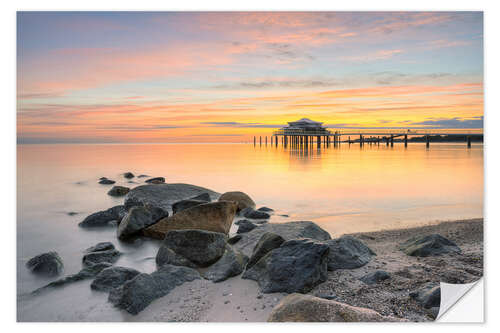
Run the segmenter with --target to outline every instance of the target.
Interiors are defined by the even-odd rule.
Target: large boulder
[[[161,208],[148,205],[144,206],[136,206],[131,208],[127,214],[122,220],[117,229],[117,237],[123,240],[131,237],[138,234],[144,229],[154,224],[163,218],[168,217],[168,212]]]
[[[195,196],[191,198],[188,199],[190,200],[198,200],[207,202],[211,202],[211,198],[209,193],[202,193],[202,194]]]
[[[300,238],[308,238],[321,241],[330,240],[331,238],[328,232],[324,230],[314,223],[310,221],[295,221],[297,222],[277,223],[269,223],[263,224],[247,233],[239,234],[243,237],[233,246],[244,254],[250,257],[256,245],[263,235],[268,232],[274,233],[282,237],[283,239],[288,240]]]
[[[240,215],[244,216],[245,218],[256,219],[269,219],[270,217],[270,215],[266,212],[258,210],[254,210],[253,208],[249,207],[247,207],[240,212]]]
[[[232,201],[237,203],[238,205],[238,212],[246,208],[255,208],[255,202],[246,194],[242,192],[238,191],[233,191],[231,192],[227,192],[221,195],[218,200],[221,201]]]
[[[350,236],[343,236],[336,239],[326,241],[325,244],[327,244],[330,249],[328,257],[328,270],[345,269],[352,269],[361,267],[371,261],[372,257],[376,255],[372,250],[359,240]]]
[[[268,233],[263,234],[256,245],[248,262],[245,269],[249,269],[270,251],[281,246],[285,241],[282,237],[276,234],[270,232],[266,232]]]
[[[438,234],[430,234],[432,235],[421,236],[417,236],[410,239],[401,245],[400,248],[403,252],[410,256],[416,256],[420,257],[435,256],[448,253],[461,253],[461,249],[452,241]]]
[[[216,262],[224,254],[226,246],[226,235],[222,233],[213,232],[201,230],[175,230],[167,233],[157,254],[156,261],[159,266],[167,264],[174,264],[179,265],[181,259],[176,257],[170,252],[165,249],[169,249],[175,253],[175,255],[185,258],[189,262],[199,267],[206,267]],[[170,261],[175,259],[175,262]]]
[[[111,290],[108,300],[115,306],[128,312],[135,315],[147,307],[150,303],[156,299],[167,295],[170,291],[186,282],[201,278],[197,271],[190,268],[170,265],[166,265],[161,267],[156,271],[150,274],[143,273],[128,281],[119,287]]]
[[[91,252],[84,255],[82,261],[85,266],[90,266],[101,263],[107,263],[112,264],[116,262],[118,260],[122,253],[119,251],[115,249],[110,249],[108,250]]]
[[[438,283],[432,282],[428,283],[418,290],[414,291],[410,293],[410,297],[414,299],[425,308],[429,309],[435,307],[440,307],[441,296],[440,289],[440,284]]]
[[[207,201],[197,200],[189,199],[185,199],[187,200],[182,200],[173,204],[172,206],[172,210],[173,214],[177,214],[176,213],[189,208],[200,205],[201,204],[207,203]]]
[[[174,230],[197,229],[228,234],[233,220],[236,213],[237,205],[232,202],[224,202],[219,202],[207,203],[199,205],[186,209],[175,214],[170,217],[162,219],[157,223],[143,230],[143,234],[147,236],[159,239],[163,239],[168,232]]]
[[[53,251],[45,253],[36,256],[32,258],[26,263],[26,267],[33,273],[41,275],[50,276],[57,276],[62,272],[64,267],[63,262],[57,252]]]
[[[242,273],[244,269],[245,265],[249,258],[245,256],[238,251],[236,251],[229,246],[226,246],[226,249],[223,255],[216,263],[212,265],[203,273],[203,277],[214,282],[220,282],[225,280],[231,277],[236,276]]]
[[[268,319],[268,322],[385,322],[404,321],[397,318],[384,316],[373,310],[365,308],[357,307],[331,300],[327,300],[309,295],[297,294],[291,294],[282,299],[280,303],[274,307]]]
[[[217,197],[218,193],[208,189],[194,185],[178,183],[179,184],[168,184],[148,185],[144,185],[133,188],[126,196],[124,205],[128,209],[133,206],[149,204],[153,206],[159,207],[170,212],[172,204],[185,199],[189,199],[202,194],[208,193],[212,199]]]
[[[108,209],[104,211],[100,211],[92,214],[88,216],[81,222],[79,224],[80,227],[88,228],[97,227],[110,226],[110,222],[115,221],[118,223],[120,222],[127,212],[123,205],[119,205]]]
[[[327,277],[327,263],[329,248],[327,244],[309,239],[295,239],[284,242],[280,247],[273,250],[268,253],[243,274],[242,278],[251,279],[257,281],[262,292],[266,293],[279,292],[293,293],[294,292],[306,293],[320,283],[326,281]]]
[[[122,267],[116,266],[118,267],[109,267],[104,269],[99,273],[97,275],[91,284],[91,289],[102,291],[109,291],[120,286],[129,280],[130,280],[141,273],[137,270],[130,268]]]
[[[107,193],[108,195],[113,196],[123,196],[127,194],[130,190],[130,188],[122,186],[113,186]]]

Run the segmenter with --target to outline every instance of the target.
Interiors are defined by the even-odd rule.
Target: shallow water
[[[113,228],[95,231],[80,229],[77,225],[86,215],[121,203],[123,199],[112,198],[106,194],[111,186],[97,184],[98,178],[104,176],[116,180],[117,184],[132,187],[140,184],[128,184],[121,174],[129,170],[137,175],[164,176],[169,183],[184,182],[206,187],[218,192],[240,190],[249,194],[259,206],[265,205],[275,209],[274,222],[301,220],[312,220],[335,236],[346,233],[415,226],[435,221],[479,217],[483,217],[483,145],[474,145],[469,150],[462,144],[432,144],[428,150],[424,144],[412,143],[406,149],[397,142],[394,147],[344,144],[339,147],[295,149],[262,145],[230,144],[50,145],[18,145],[17,206],[17,289],[19,296],[41,286],[52,280],[33,277],[24,266],[27,260],[37,254],[51,250],[57,251],[65,262],[65,274],[75,273],[81,269],[82,251],[100,241],[112,241],[124,254],[116,264],[148,272],[155,270],[154,258],[159,243],[153,241],[131,244],[117,242]],[[123,320],[128,318],[107,304],[104,294],[90,291],[89,282],[85,281],[38,297],[18,301],[18,320]],[[133,178],[141,184],[145,178]],[[67,212],[78,212],[70,217]]]

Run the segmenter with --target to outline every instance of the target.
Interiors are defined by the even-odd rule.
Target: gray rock
[[[157,254],[156,259],[156,263],[158,267],[160,267],[169,264],[169,265],[182,266],[193,268],[197,268],[198,266],[186,258],[178,254],[171,249],[165,246],[161,246]]]
[[[338,296],[333,292],[329,293],[318,293],[315,295],[314,295],[315,297],[322,298],[328,300],[334,300],[338,298]]]
[[[26,267],[33,273],[41,275],[50,276],[56,276],[62,273],[64,267],[63,262],[57,252],[53,251],[45,253],[36,256],[32,258],[26,263]]]
[[[435,256],[448,253],[461,253],[461,249],[452,241],[438,234],[430,234],[432,235],[421,236],[417,236],[408,240],[405,243],[401,244],[400,249],[405,253],[410,256],[416,256],[420,257]]]
[[[345,269],[352,269],[361,267],[370,262],[375,253],[362,242],[354,237],[348,236],[342,236],[342,237],[324,242],[329,246],[330,249],[328,257],[328,270]]]
[[[90,247],[85,250],[85,253],[97,252],[102,251],[111,250],[115,249],[115,246],[110,242],[100,242],[94,246]]]
[[[75,212],[71,211],[72,212],[67,212],[67,215],[72,216],[79,214],[77,213],[79,212]]]
[[[133,173],[131,172],[127,172],[123,174],[124,177],[128,179],[134,178],[135,177]]]
[[[410,293],[410,297],[414,299],[425,308],[429,309],[433,307],[440,307],[441,294],[440,293],[440,284],[432,282],[425,285],[420,289]]]
[[[231,277],[236,276],[242,273],[244,269],[245,265],[249,258],[245,256],[238,251],[233,250],[230,246],[226,246],[226,249],[223,255],[216,263],[212,265],[203,273],[203,277],[214,282],[220,282],[225,280]]]
[[[134,278],[126,282],[118,288],[111,290],[108,300],[115,306],[128,312],[135,315],[146,308],[150,303],[156,299],[167,295],[170,291],[186,282],[192,281],[200,278],[199,273],[191,268],[170,265],[166,265],[161,267],[156,271],[150,274],[141,273]]]
[[[239,205],[238,206],[237,210],[238,212],[248,207],[253,208],[255,208],[255,202],[245,193],[238,191],[231,191],[233,192],[228,192],[224,193],[220,196],[218,200],[221,201],[231,201],[235,202]]]
[[[231,245],[236,244],[240,239],[241,241],[242,236],[240,235],[236,235],[232,237],[227,240],[227,243]]]
[[[375,271],[367,274],[360,278],[361,281],[369,285],[378,283],[379,282],[389,279],[391,277],[390,274],[385,271],[381,270],[377,270]]]
[[[123,196],[127,194],[130,190],[130,188],[122,186],[113,186],[112,189],[107,192],[108,195],[113,196]]]
[[[258,211],[269,212],[274,212],[274,210],[268,207],[264,206],[262,207],[261,207],[257,209]]]
[[[176,202],[194,197],[201,194],[208,193],[213,198],[217,197],[218,193],[202,187],[188,184],[160,184],[158,185],[144,185],[133,188],[127,195],[125,198],[125,207],[128,209],[133,206],[149,204],[153,206],[159,207],[167,211],[171,211],[171,206]]]
[[[140,174],[142,175],[137,176],[137,178],[147,178],[151,176],[144,174]]]
[[[166,262],[166,255],[170,255],[167,251],[161,249],[164,247],[169,248],[174,252],[199,267],[206,267],[216,262],[225,253],[226,239],[225,234],[200,230],[174,230],[167,233],[160,249],[157,255],[157,262],[163,263]]]
[[[85,266],[91,266],[95,264],[104,263],[108,263],[112,264],[116,262],[119,258],[121,254],[121,252],[117,250],[113,249],[112,250],[108,250],[95,252],[91,252],[84,255],[82,261]]]
[[[91,289],[102,291],[109,291],[122,285],[129,280],[130,280],[141,273],[134,269],[123,267],[116,266],[118,267],[109,267],[104,269],[99,273],[97,275],[91,284]]]
[[[163,177],[154,177],[156,178],[151,178],[146,180],[145,182],[147,183],[154,184],[161,184],[165,183],[165,178]]]
[[[195,196],[191,198],[188,199],[190,200],[198,200],[207,202],[211,202],[211,198],[209,193],[202,193],[202,194]]]
[[[117,229],[117,237],[122,240],[129,238],[138,234],[144,229],[154,224],[163,218],[168,216],[168,212],[161,208],[148,205],[144,206],[136,206],[131,208],[127,214],[123,219],[119,225]]]
[[[80,227],[88,228],[109,226],[109,222],[114,221],[121,221],[124,216],[125,216],[126,212],[124,205],[119,205],[108,209],[108,210],[96,212],[88,216],[81,222],[79,224]]]
[[[282,237],[276,234],[268,232],[262,235],[255,247],[245,269],[249,269],[270,251],[281,246],[285,241]]]
[[[264,233],[269,232],[282,236],[286,240],[301,238],[309,238],[322,241],[331,239],[330,234],[312,222],[308,221],[296,221],[298,222],[276,223],[269,223],[263,224],[247,233],[239,234],[243,236],[240,241],[233,246],[247,256],[251,256],[253,250]]]
[[[308,239],[295,239],[284,242],[281,246],[269,252],[248,270],[246,270],[242,277],[246,279],[251,279],[257,281],[262,292],[266,293],[279,292],[291,293],[296,292],[305,293],[311,290],[317,285],[327,280],[327,264],[329,248],[325,243]]]
[[[101,178],[98,183],[101,184],[108,185],[116,183],[114,182],[116,181],[105,178]]]
[[[257,228],[257,225],[247,220],[240,220],[238,225],[239,225],[237,232],[237,234],[245,233]]]
[[[207,201],[188,199],[184,200],[182,200],[173,204],[172,207],[173,214],[174,214],[185,209],[192,207],[197,206],[201,204],[205,204],[206,202]]]
[[[267,213],[262,211],[256,210],[255,210],[252,208],[249,207],[244,209],[239,214],[247,218],[254,219],[269,219],[270,217],[271,216]]]

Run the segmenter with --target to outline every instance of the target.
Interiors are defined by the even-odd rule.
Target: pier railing
[[[282,135],[291,136],[329,136],[334,135],[331,131],[324,129],[319,130],[303,129],[288,129],[286,130],[280,129],[275,131],[274,130],[273,135],[278,136],[284,136]]]

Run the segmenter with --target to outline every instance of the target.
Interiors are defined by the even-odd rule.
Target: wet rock
[[[282,237],[276,234],[268,232],[262,235],[255,247],[245,269],[249,269],[270,251],[281,246],[285,241]]]
[[[262,292],[266,293],[279,292],[291,293],[296,292],[306,293],[320,283],[326,281],[327,277],[327,264],[329,248],[327,244],[309,239],[295,239],[284,242],[280,247],[269,252],[249,269],[244,272],[243,278],[257,281]]]
[[[227,243],[231,245],[236,244],[240,239],[241,241],[242,236],[240,235],[236,235],[232,237],[227,240]]]
[[[123,174],[124,178],[130,179],[135,177],[135,175],[131,172],[127,172]]]
[[[137,178],[147,178],[151,176],[144,174],[140,174],[142,175],[137,176]]]
[[[416,256],[420,257],[435,256],[448,253],[461,253],[461,249],[452,241],[438,234],[433,234],[429,235],[423,236],[418,236],[410,239],[401,245],[400,248],[403,252],[410,256]]]
[[[202,193],[202,194],[195,196],[189,199],[190,200],[198,200],[207,202],[211,202],[211,198],[209,193]]]
[[[161,208],[148,205],[144,206],[136,206],[131,208],[127,214],[123,219],[119,225],[117,229],[117,237],[123,240],[139,234],[143,230],[148,227],[156,223],[163,218],[167,217],[168,213]]]
[[[309,238],[322,241],[331,239],[330,234],[314,223],[310,221],[295,221],[297,222],[277,223],[269,223],[263,224],[249,232],[241,234],[242,236],[241,240],[233,246],[247,256],[251,256],[253,250],[264,233],[269,232],[274,233],[282,237],[286,240],[302,238]]]
[[[105,291],[109,291],[122,285],[129,280],[130,280],[140,274],[140,272],[136,270],[131,268],[122,267],[116,266],[118,267],[109,267],[104,269],[99,273],[97,275],[91,284],[90,288],[94,290]]]
[[[185,199],[187,200],[182,200],[173,204],[172,207],[173,214],[177,214],[176,213],[185,209],[200,205],[206,203],[206,201],[199,200]]]
[[[146,180],[145,182],[151,184],[161,184],[165,183],[165,178],[163,177],[154,177],[156,178],[151,178]]]
[[[126,282],[118,288],[111,290],[108,300],[115,306],[128,312],[135,315],[146,308],[150,303],[156,299],[167,295],[170,291],[186,282],[192,281],[200,278],[199,273],[191,268],[170,265],[166,265],[161,267],[156,271],[150,274],[143,273],[138,275],[134,278]]]
[[[390,274],[385,271],[381,270],[377,270],[375,271],[367,274],[360,278],[361,281],[365,283],[370,285],[375,284],[388,279],[391,277]]]
[[[85,253],[97,252],[102,251],[111,250],[115,249],[115,246],[110,242],[100,242],[94,246],[90,247],[85,250]]]
[[[169,265],[182,266],[193,268],[197,268],[197,265],[181,255],[178,254],[171,249],[165,246],[161,246],[157,253],[156,259],[156,263],[158,267],[169,264]]]
[[[171,231],[167,233],[163,242],[157,254],[156,262],[160,265],[168,264],[172,257],[171,253],[162,248],[167,248],[174,252],[175,254],[184,258],[198,267],[206,267],[216,262],[224,254],[226,245],[226,238],[225,234],[201,230],[179,230],[177,231]],[[178,263],[180,259],[175,258]]]
[[[133,188],[126,196],[124,205],[128,209],[134,206],[138,206],[148,204],[161,208],[167,211],[171,211],[171,206],[176,202],[187,199],[189,199],[202,194],[207,193],[212,197],[216,197],[218,193],[202,187],[188,184],[160,184],[158,185],[144,185]]]
[[[295,294],[291,294],[282,299],[280,303],[274,307],[268,319],[268,322],[382,322],[405,321],[397,318],[384,316],[373,310],[365,308],[351,306],[347,304],[342,303],[331,300],[327,300],[309,295]]]
[[[126,212],[124,205],[119,205],[108,209],[108,210],[96,212],[86,217],[83,221],[79,223],[79,226],[85,228],[98,227],[109,226],[109,222],[114,221],[121,221],[124,216],[125,216]]]
[[[268,207],[264,206],[262,207],[261,207],[257,209],[258,211],[267,212],[274,212],[274,210]]]
[[[328,257],[328,270],[345,269],[352,269],[361,267],[370,262],[375,253],[362,242],[354,237],[348,236],[342,236],[342,237],[324,242],[329,246],[330,249]]]
[[[255,210],[252,208],[249,207],[244,209],[240,212],[240,215],[244,216],[245,218],[256,219],[269,219],[270,217],[271,216],[267,213],[262,211],[256,210]]]
[[[114,182],[116,181],[105,178],[101,178],[98,183],[101,184],[108,185],[116,183]]]
[[[231,277],[236,276],[242,273],[244,269],[245,265],[249,258],[245,256],[238,251],[233,250],[230,246],[226,246],[226,249],[223,255],[217,262],[212,265],[203,273],[203,277],[214,282],[220,282],[225,280]]]
[[[238,225],[239,225],[237,232],[237,234],[245,233],[257,228],[257,225],[247,220],[240,220]]]
[[[53,251],[45,253],[36,256],[30,259],[26,264],[26,266],[32,273],[40,275],[51,276],[56,276],[62,273],[64,267],[63,262],[57,252]]]
[[[231,201],[236,202],[238,206],[237,208],[238,212],[244,209],[249,207],[251,208],[255,208],[255,202],[246,194],[242,192],[238,191],[234,191],[230,192],[227,192],[223,194],[219,197],[218,201]]]
[[[223,202],[217,202],[201,204],[178,212],[170,217],[162,219],[157,223],[147,228],[143,232],[145,236],[151,237],[159,239],[163,239],[168,232],[174,230],[181,230],[192,229],[203,230],[227,234],[229,231],[236,212],[237,205],[232,202],[221,201]]]
[[[120,186],[113,186],[112,189],[107,192],[108,195],[113,196],[123,196],[127,194],[130,190],[128,187]]]
[[[84,255],[82,261],[85,266],[91,266],[95,264],[104,263],[108,263],[112,264],[116,262],[119,258],[122,253],[120,251],[113,249],[109,250],[101,251],[94,252],[91,252]]]
[[[440,284],[432,282],[425,285],[418,290],[414,291],[410,293],[410,297],[414,299],[425,308],[429,309],[433,307],[440,307],[441,294],[440,291]]]

